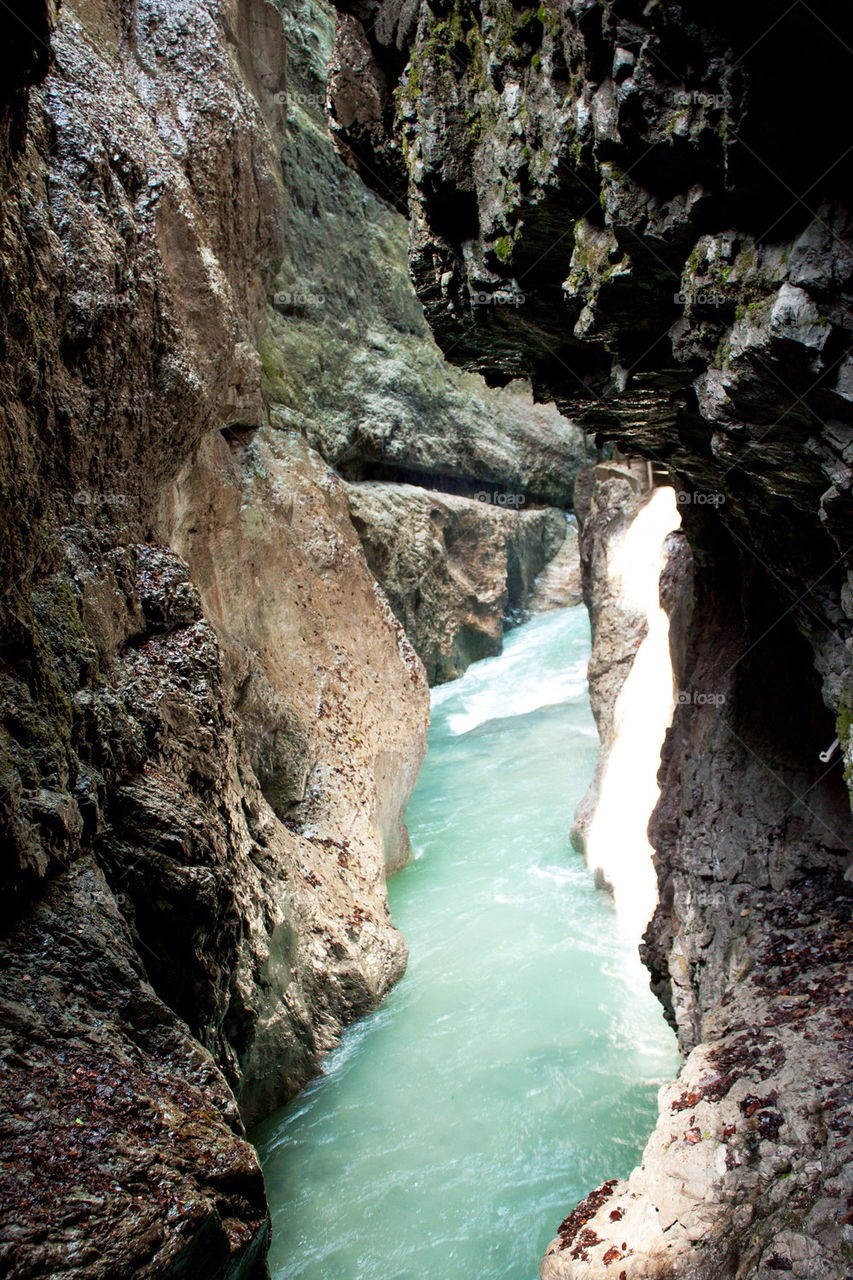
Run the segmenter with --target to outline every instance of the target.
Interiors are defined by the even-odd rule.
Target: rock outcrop
[[[577,606],[583,601],[582,579],[577,519],[572,516],[567,519],[565,540],[556,554],[543,569],[535,580],[526,608],[528,613],[533,616],[558,608]]]
[[[214,1060],[146,980],[138,942],[127,927],[124,897],[113,892],[94,858],[78,858],[66,874],[56,878],[4,939],[0,1052],[3,1058],[2,1121],[4,1155],[0,1183],[0,1257],[5,1275],[98,1278],[183,1274],[259,1280],[268,1275],[264,1259],[269,1237],[269,1219],[262,1176],[254,1151],[246,1141],[232,1092]]]
[[[659,901],[652,852],[647,836],[648,821],[660,795],[656,780],[663,741],[672,719],[692,604],[692,564],[673,489],[664,485],[650,487],[646,463],[609,463],[580,474],[576,485],[576,505],[581,523],[584,592],[591,620],[592,647],[588,673],[591,704],[599,732],[600,748],[593,779],[577,811],[571,836],[574,847],[583,852],[598,882],[611,890],[624,926],[643,933]]]
[[[523,618],[538,575],[557,555],[566,540],[566,515],[557,509],[520,510],[503,507],[485,491],[481,501],[385,482],[365,482],[348,486],[351,517],[366,552],[367,561],[411,643],[422,660],[431,686],[458,677],[472,661],[500,652],[505,625]]]
[[[853,255],[849,199],[851,156],[828,122],[842,110],[853,34],[850,15],[825,2],[789,7],[656,3],[645,7],[605,0],[521,10],[509,4],[378,5],[370,1],[345,8],[338,48],[339,132],[355,163],[384,164],[412,213],[411,264],[430,324],[451,359],[496,379],[530,375],[535,390],[609,442],[653,461],[672,478],[695,563],[695,603],[676,715],[663,753],[660,802],[651,826],[661,902],[646,937],[644,956],[687,1058],[682,1092],[692,1097],[694,1064],[720,1062],[712,1089],[738,1117],[730,1156],[719,1145],[731,1122],[701,1125],[692,1104],[669,1149],[671,1161],[709,1141],[694,1159],[704,1172],[673,1200],[653,1144],[631,1188],[667,1220],[665,1240],[633,1232],[620,1203],[602,1249],[598,1193],[567,1222],[568,1247],[545,1262],[563,1276],[645,1275],[838,1277],[847,1265],[849,1209],[838,1170],[848,1162],[850,1060],[837,1052],[849,1033],[849,998],[823,966],[846,947],[850,900],[851,588],[853,406],[849,381]],[[701,1183],[705,1200],[700,1228],[688,1201]],[[812,957],[815,998],[801,999],[808,974]],[[802,969],[772,950],[781,938]]]
[[[646,618],[640,610],[630,607],[608,569],[608,551],[629,529],[647,495],[644,478],[627,467],[591,467],[579,473],[575,487],[575,512],[579,529],[579,544],[583,598],[590,618],[592,643],[588,672],[590,703],[596,723],[600,744],[595,773],[576,813],[571,835],[572,844],[580,852],[585,852],[589,827],[598,805],[602,777],[613,745],[615,704],[647,631]]]
[[[490,388],[482,377],[449,366],[436,344],[412,287],[407,264],[408,225],[387,202],[390,194],[380,176],[367,185],[343,163],[329,134],[325,105],[327,64],[334,38],[334,11],[316,0],[293,0],[284,23],[290,51],[285,102],[287,126],[282,138],[282,167],[287,196],[287,235],[280,267],[268,298],[267,325],[261,344],[265,384],[274,424],[297,429],[317,451],[347,479],[401,482],[471,497],[480,493],[569,509],[574,475],[587,458],[583,432],[549,404],[535,403],[528,383],[520,379],[505,389]]]
[[[224,681],[218,695],[239,728],[235,776],[221,780],[218,794],[234,801],[221,841],[246,850],[235,876],[243,933],[232,963],[226,1029],[240,1068],[233,1082],[242,1114],[250,1124],[302,1085],[350,1018],[375,1006],[405,969],[406,946],[389,922],[384,877],[408,861],[410,851],[403,816],[425,749],[429,702],[423,669],[383,597],[377,593],[349,516],[345,487],[300,438],[262,427],[258,432],[208,436],[165,499],[163,518],[171,543],[185,558],[205,611],[219,638]],[[166,829],[168,815],[154,811],[147,820],[152,833]],[[174,988],[173,966],[179,958],[168,957],[164,978]],[[153,874],[149,859],[138,858],[146,876]],[[199,959],[209,964],[209,945]]]

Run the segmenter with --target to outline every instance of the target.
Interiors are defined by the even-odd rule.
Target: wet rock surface
[[[0,1253],[4,1274],[11,1276],[148,1277],[177,1273],[258,1280],[267,1274],[264,1258],[270,1231],[263,1182],[255,1154],[246,1139],[229,1086],[211,1057],[149,985],[118,899],[92,858],[83,858],[59,877],[4,941],[0,1089],[3,1143]]]
[[[567,523],[566,538],[559,550],[536,578],[527,606],[532,617],[555,608],[572,607],[583,602],[582,581],[577,521],[571,517]]]
[[[570,508],[575,471],[585,462],[584,434],[551,404],[535,403],[524,374],[507,389],[490,387],[481,376],[448,366],[433,337],[411,283],[407,262],[408,228],[380,175],[367,185],[343,163],[330,136],[325,109],[327,64],[336,32],[333,11],[310,0],[293,0],[284,19],[289,51],[286,121],[281,154],[287,197],[287,233],[279,268],[268,295],[266,330],[261,340],[264,379],[274,424],[297,430],[345,479],[406,483],[472,498],[483,491],[513,501]]]
[[[9,94],[0,231],[3,396],[0,471],[4,507],[0,651],[2,882],[2,1026],[5,1212],[1,1235],[5,1273],[18,1276],[262,1276],[269,1228],[260,1169],[242,1129],[302,1086],[349,1021],[374,1006],[405,968],[406,946],[388,919],[383,877],[408,855],[402,815],[424,746],[428,694],[422,669],[370,575],[336,478],[302,442],[265,436],[269,415],[259,343],[269,295],[282,256],[286,208],[278,152],[287,112],[282,12],[266,2],[94,5],[63,4],[54,39],[54,70],[26,96]],[[33,80],[48,71],[35,32]]]
[[[853,1191],[853,1119],[850,1106],[851,1002],[848,980],[851,956],[850,885],[820,872],[779,893],[745,894],[734,887],[704,906],[742,916],[746,927],[731,960],[734,979],[703,1027],[703,1040],[688,1056],[677,1081],[660,1092],[660,1117],[640,1165],[625,1182],[610,1182],[574,1211],[546,1253],[541,1272],[543,1280],[569,1280],[614,1274],[627,1279],[788,1274],[806,1280],[828,1280],[846,1276]]]

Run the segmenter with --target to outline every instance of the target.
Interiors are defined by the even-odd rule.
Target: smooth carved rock
[[[369,566],[385,592],[398,620],[424,663],[430,685],[458,677],[472,661],[500,652],[505,625],[524,616],[540,571],[555,558],[566,539],[566,517],[562,511],[503,507],[485,491],[480,501],[424,490],[413,486],[370,482],[348,485],[351,516],[365,549]],[[568,603],[564,593],[557,592],[556,604]]]
[[[532,616],[558,608],[577,606],[582,602],[582,582],[577,522],[573,519],[568,522],[565,541],[555,555],[535,579],[527,607]]]
[[[263,430],[229,444],[218,432],[207,440],[178,481],[163,510],[172,543],[185,556],[222,646],[224,681],[221,699],[233,708],[236,776],[230,830],[243,835],[248,860],[234,877],[242,918],[254,922],[233,969],[231,988],[241,997],[224,1018],[234,1030],[240,1072],[235,1086],[243,1113],[258,1118],[302,1084],[350,1018],[376,1005],[405,968],[406,946],[389,922],[384,877],[407,861],[410,851],[403,816],[425,749],[429,702],[423,668],[373,581],[348,514],[346,488],[299,438]]]

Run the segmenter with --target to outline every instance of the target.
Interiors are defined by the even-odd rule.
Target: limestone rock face
[[[616,701],[646,633],[646,617],[630,607],[608,571],[608,550],[627,530],[639,511],[646,495],[639,479],[627,469],[590,468],[578,474],[575,493],[575,510],[579,525],[579,540],[583,597],[590,616],[592,647],[588,669],[590,702],[599,736],[600,745],[595,774],[576,814],[571,834],[572,843],[578,851],[585,851],[587,834],[598,803],[602,778],[613,743],[613,718]]]
[[[714,1055],[736,1024],[756,1083],[771,1074],[762,1057],[786,991],[756,976],[779,932],[784,905],[799,903],[798,928],[840,953],[847,932],[829,899],[850,900],[851,585],[853,411],[849,381],[851,237],[850,156],[827,121],[843,108],[853,36],[849,14],[828,3],[793,7],[680,4],[637,6],[604,0],[527,10],[490,3],[446,9],[423,0],[416,6],[342,5],[350,16],[339,45],[340,78],[358,34],[398,106],[383,155],[409,193],[412,268],[429,321],[450,358],[499,380],[524,373],[567,412],[627,455],[644,455],[677,489],[696,574],[692,624],[680,641],[681,688],[661,767],[661,798],[651,825],[661,902],[646,936],[644,956],[687,1055]],[[829,1117],[840,1126],[766,1123],[754,1140],[764,1169],[783,1169],[787,1147],[797,1146],[796,1187],[811,1179],[815,1214],[796,1190],[786,1219],[746,1158],[707,1180],[703,1231],[721,1246],[701,1252],[693,1209],[672,1199],[657,1156],[635,1178],[656,1210],[676,1203],[663,1258],[654,1257],[650,1234],[608,1231],[606,1249],[578,1236],[561,1255],[562,1274],[715,1277],[842,1275],[846,1210],[836,1174],[848,1123],[834,1089],[851,1081],[823,1019],[844,1035],[844,991],[827,982],[822,1003],[802,1001],[803,1070],[795,1047],[778,1091],[780,1113]],[[349,93],[348,116],[376,149],[387,107]],[[804,1239],[816,1229],[822,1241],[810,1259]],[[338,119],[345,141],[355,129]],[[574,1225],[597,1211],[587,1204]]]
[[[676,1082],[661,1089],[659,1120],[638,1167],[626,1181],[608,1181],[574,1209],[547,1250],[541,1269],[542,1280],[584,1280],[616,1273],[633,1280],[783,1274],[818,1280],[836,1280],[847,1249],[849,1198],[853,1192],[849,1081],[851,1042],[849,1013],[839,1003],[837,987],[845,985],[851,959],[848,903],[836,877],[820,873],[793,889],[742,894],[735,890],[699,904],[680,903],[682,910],[738,912],[746,923],[745,941],[731,951],[728,995],[705,1022],[702,1041],[688,1056]]]
[[[406,946],[389,922],[384,877],[409,859],[409,844],[402,818],[425,750],[429,702],[423,669],[384,599],[377,593],[348,514],[345,487],[301,439],[264,429],[256,432],[209,436],[164,501],[163,520],[173,546],[185,557],[222,649],[223,701],[232,713],[239,750],[231,833],[245,831],[249,861],[236,876],[242,916],[257,926],[243,934],[232,975],[228,1025],[234,1032],[239,1070],[235,1086],[242,1113],[251,1122],[301,1085],[353,1015],[376,1005],[405,968]]]
[[[368,187],[340,158],[329,133],[325,111],[327,62],[336,33],[333,11],[315,0],[291,0],[284,19],[289,48],[285,127],[281,135],[283,177],[287,193],[287,233],[279,269],[268,295],[267,326],[260,348],[273,421],[296,430],[347,479],[407,482],[473,497],[482,490],[526,499],[527,503],[570,508],[574,475],[585,459],[584,434],[551,404],[536,404],[524,374],[508,389],[490,388],[483,378],[448,366],[428,327],[407,270],[408,230],[381,175]]]
[[[0,790],[2,953],[0,1040],[4,1138],[3,1269],[13,1275],[263,1277],[269,1228],[260,1169],[242,1130],[305,1083],[347,1022],[376,1005],[405,966],[405,945],[388,918],[383,878],[408,855],[402,818],[424,746],[428,704],[425,674],[368,571],[340,483],[303,442],[270,432],[259,336],[283,250],[286,203],[279,153],[287,106],[282,11],[264,0],[192,0],[187,5],[95,3],[63,3],[53,38],[53,70],[29,92],[6,80],[2,108],[0,491],[7,518],[0,532]],[[37,26],[25,80],[46,75]]]
[[[685,644],[692,613],[692,557],[682,530],[672,490],[664,486],[650,487],[646,463],[621,461],[597,466],[579,474],[576,484],[576,509],[580,520],[583,588],[591,622],[592,646],[588,670],[590,700],[599,733],[600,747],[594,776],[577,810],[571,834],[572,843],[585,856],[598,881],[613,892],[617,910],[627,926],[643,932],[658,900],[646,826],[658,795],[655,781],[663,739],[673,717],[675,688],[680,688]]]
[[[188,561],[207,613],[226,642],[228,675],[251,762],[269,804],[288,826],[323,838],[346,830],[353,864],[369,850],[372,863],[360,869],[370,887],[407,862],[411,851],[401,816],[424,755],[428,705],[423,668],[369,573],[358,537],[349,519],[348,489],[300,437],[263,428],[256,432],[210,436],[177,481],[163,509],[173,545]]]
[[[500,652],[505,624],[524,615],[538,573],[555,557],[567,537],[565,513],[552,509],[523,511],[501,507],[485,491],[479,501],[384,481],[348,485],[351,516],[365,549],[368,564],[381,585],[398,620],[424,663],[430,685],[459,677],[470,662]]]
[[[567,522],[566,537],[561,547],[537,577],[526,608],[532,616],[558,608],[577,606],[583,601],[582,581],[577,521],[573,516]]]
[[[4,1064],[2,1091],[4,1157],[1,1176],[0,1253],[4,1274],[85,1277],[203,1275],[222,1280],[263,1280],[269,1225],[263,1181],[254,1152],[242,1136],[242,1126],[229,1086],[210,1055],[147,983],[125,916],[125,898],[115,895],[92,857],[84,857],[57,879],[4,939],[3,1016],[0,1043]]]

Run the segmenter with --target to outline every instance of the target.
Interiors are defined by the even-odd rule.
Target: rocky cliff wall
[[[241,836],[250,861],[236,876],[245,925],[231,976],[227,1023],[240,1063],[235,1089],[246,1122],[259,1119],[306,1081],[348,1020],[376,1005],[405,968],[406,946],[391,925],[385,896],[384,877],[408,861],[409,847],[403,816],[425,749],[429,702],[423,668],[373,581],[348,514],[345,487],[300,438],[265,428],[226,440],[219,432],[207,438],[165,498],[163,517],[173,547],[184,557],[221,647],[222,701],[233,709],[240,749],[230,839]],[[148,819],[154,832],[166,825],[156,811]],[[167,962],[165,980],[174,987],[173,964]]]
[[[287,201],[287,233],[281,264],[269,296],[266,329],[261,345],[265,383],[275,424],[297,429],[324,458],[348,479],[404,482],[473,497],[482,491],[566,509],[571,506],[574,475],[585,460],[584,434],[552,405],[536,404],[524,380],[502,390],[489,387],[481,376],[449,367],[431,334],[408,274],[406,220],[388,204],[389,192],[380,179],[367,185],[341,159],[329,133],[325,103],[327,67],[334,41],[334,10],[315,0],[294,0],[284,18],[289,51],[281,161]]]
[[[241,781],[238,729],[222,687],[221,649],[181,560],[151,535],[159,493],[206,430],[263,415],[258,364],[252,344],[270,265],[280,251],[277,163],[267,124],[280,67],[261,73],[252,48],[235,40],[240,23],[253,19],[263,35],[267,6],[64,5],[53,38],[55,62],[43,85],[7,102],[0,237],[3,395],[0,470],[5,518],[2,534],[3,984],[3,1268],[9,1275],[159,1275],[182,1269],[221,1277],[263,1275],[268,1221],[261,1176],[233,1100],[242,1046],[229,1017],[252,1002],[232,990],[241,951],[262,967],[275,928],[294,912],[281,895],[259,893],[261,854],[241,813],[260,793],[249,772]],[[27,23],[36,70],[47,71],[46,26]],[[8,7],[1,20],[4,50],[21,42],[20,19]],[[194,85],[192,100],[179,107],[178,85]]]
[[[408,227],[379,180],[371,191],[340,157],[326,125],[326,77],[334,39],[333,11],[320,3],[299,3],[284,17],[290,46],[282,163],[287,196],[287,234],[282,262],[270,294],[261,352],[272,423],[279,429],[296,430],[351,483],[351,507],[372,568],[427,669],[430,683],[460,675],[471,660],[500,650],[502,612],[517,617],[538,570],[558,548],[557,518],[512,515],[532,505],[571,506],[573,480],[587,453],[584,435],[552,405],[535,404],[529,384],[519,379],[505,389],[490,388],[482,377],[449,366],[436,344],[410,282],[407,259]],[[432,502],[447,533],[436,540],[424,520],[427,503]],[[487,502],[496,510],[485,514],[474,499]],[[544,539],[538,528],[543,519],[550,532]],[[482,540],[498,534],[495,549]]]
[[[659,795],[656,779],[665,732],[670,724],[683,673],[683,655],[692,609],[692,559],[680,522],[675,494],[667,485],[650,487],[645,463],[599,465],[578,474],[575,503],[579,527],[584,598],[590,615],[592,644],[588,673],[591,703],[601,743],[594,776],[576,813],[571,838],[599,881],[610,889],[624,927],[644,932],[659,898],[646,830]]]
[[[377,1003],[405,966],[405,945],[389,922],[383,879],[408,853],[402,815],[423,752],[429,703],[423,670],[369,574],[340,483],[302,441],[271,432],[258,345],[286,233],[287,210],[279,150],[286,124],[286,56],[281,10],[260,0],[183,4],[64,4],[55,25],[52,71],[28,95],[16,89],[5,103],[0,258],[3,297],[0,471],[4,502],[0,750],[3,765],[2,1256],[5,1274],[66,1276],[264,1276],[269,1224],[260,1170],[242,1129],[303,1084],[347,1022]],[[40,28],[32,35],[33,80],[49,68]],[[6,9],[1,34],[19,37],[16,14]]]
[[[269,298],[266,329],[261,344],[265,387],[275,428],[298,432],[351,483],[351,506],[371,567],[425,665],[430,683],[460,675],[471,660],[500,650],[503,613],[518,618],[538,572],[559,547],[558,516],[513,515],[536,503],[571,507],[573,480],[587,453],[584,435],[551,405],[535,404],[529,385],[519,379],[506,389],[491,389],[481,377],[449,367],[434,341],[410,282],[407,260],[408,228],[402,216],[387,204],[389,193],[379,181],[374,194],[341,160],[326,125],[326,76],[334,38],[333,11],[320,3],[299,3],[285,15],[285,33],[290,37],[282,163],[287,196],[287,235],[281,264]],[[436,540],[424,519],[431,501],[447,533]],[[487,502],[494,510],[486,514],[474,499]]]
[[[489,501],[489,492],[482,493],[482,501],[384,482],[365,482],[348,486],[351,517],[365,548],[367,561],[411,643],[423,661],[430,685],[459,677],[471,662],[500,652],[505,626],[524,618],[539,573],[554,560],[567,542],[566,513],[556,509],[514,510]],[[547,601],[551,608],[578,602],[568,585]]]
[[[626,533],[641,507],[646,495],[643,481],[626,469],[621,473],[590,467],[577,475],[575,490],[575,511],[579,527],[579,546],[583,597],[590,619],[592,644],[588,673],[590,702],[599,736],[600,747],[594,776],[577,810],[571,836],[573,847],[585,854],[588,830],[598,804],[602,777],[614,741],[614,713],[616,701],[647,631],[646,618],[625,600],[608,572],[608,548]]]
[[[849,1258],[850,1114],[839,1084],[849,1080],[849,998],[837,980],[849,936],[850,596],[851,484],[849,152],[829,121],[841,120],[852,40],[848,16],[827,3],[793,7],[589,2],[523,8],[504,3],[421,4],[345,5],[338,46],[339,132],[354,161],[383,171],[412,212],[411,266],[431,325],[452,359],[497,379],[529,371],[536,390],[628,454],[642,453],[673,477],[695,563],[696,598],[679,705],[663,754],[660,802],[652,824],[661,902],[646,939],[645,957],[688,1059],[676,1098],[662,1097],[662,1120],[637,1182],[645,1227],[619,1202],[596,1211],[599,1193],[568,1218],[545,1274],[649,1276],[839,1276]],[[821,759],[837,735],[842,749]]]

